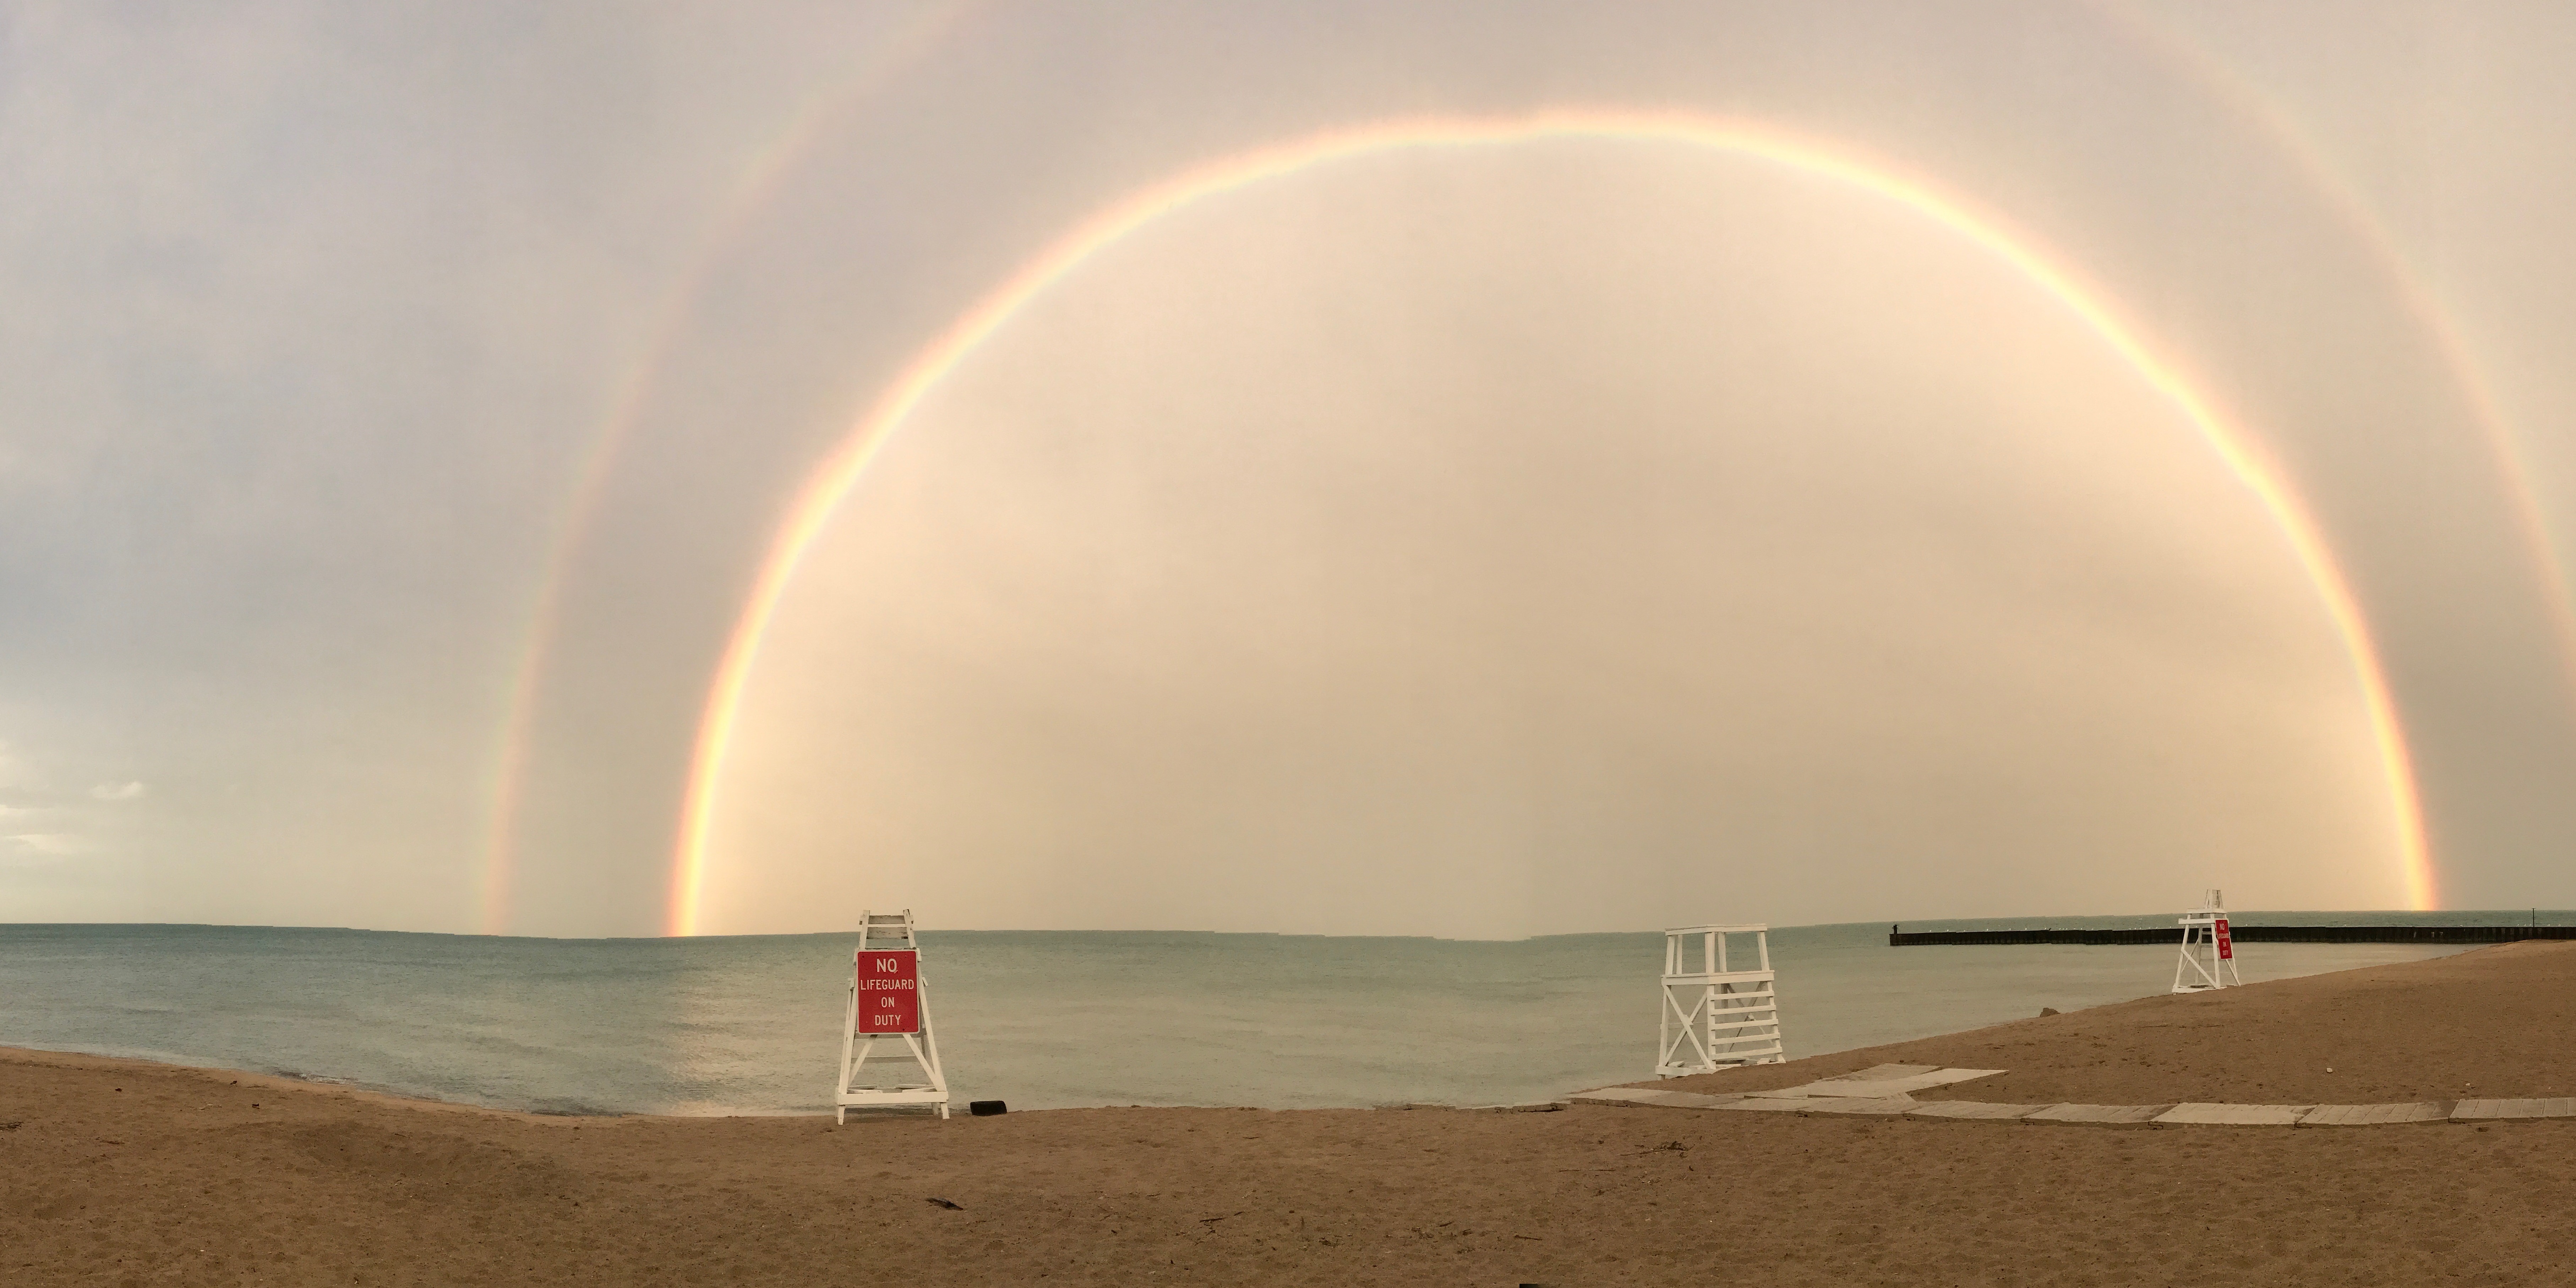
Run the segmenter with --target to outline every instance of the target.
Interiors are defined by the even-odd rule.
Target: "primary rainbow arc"
[[[2252,444],[2222,420],[2180,374],[2158,359],[2119,317],[2075,279],[1997,221],[1891,169],[1769,127],[1687,112],[1565,109],[1504,117],[1424,116],[1328,132],[1222,158],[1136,192],[1091,216],[1013,273],[916,355],[807,481],[769,546],[710,684],[690,762],[672,863],[666,934],[696,935],[719,779],[763,639],[804,557],[889,437],[951,372],[1029,303],[1097,254],[1167,215],[1212,197],[1362,155],[1417,149],[1493,147],[1549,140],[1658,142],[1760,159],[1886,200],[1941,226],[2018,272],[2078,318],[2185,417],[2273,518],[2315,588],[2344,645],[2370,723],[2389,800],[2407,899],[2417,910],[2435,906],[2436,892],[2410,759],[2377,651],[2355,597],[2311,516]]]

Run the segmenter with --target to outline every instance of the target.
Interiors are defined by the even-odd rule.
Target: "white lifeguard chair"
[[[845,1122],[849,1108],[934,1107],[941,1118],[949,1117],[949,1094],[937,1052],[925,987],[920,974],[914,922],[909,909],[897,914],[863,913],[861,940],[853,956],[851,989],[840,1074],[835,1090],[836,1122]],[[892,1081],[878,1081],[867,1067],[878,1043],[899,1038],[905,1049],[878,1057],[877,1074],[893,1074]]]
[[[2183,930],[2180,954],[2172,992],[2177,994],[2212,990],[2243,985],[2233,958],[2230,924],[2223,903],[2223,892],[2218,889],[2206,890],[2204,906],[2177,919]]]
[[[1659,1054],[1656,1070],[1659,1077],[1677,1077],[1751,1064],[1784,1062],[1772,972],[1767,953],[1767,924],[1677,928],[1667,930]],[[1730,970],[1728,936],[1751,935],[1757,969]]]

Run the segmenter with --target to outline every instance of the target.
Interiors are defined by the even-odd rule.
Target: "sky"
[[[1152,928],[1497,938],[1724,921],[1811,922],[2180,910],[2214,885],[2238,908],[2576,907],[2576,368],[2575,14],[2550,3],[1360,4],[0,4],[0,921],[217,922],[570,936],[819,932],[902,906],[933,928]]]

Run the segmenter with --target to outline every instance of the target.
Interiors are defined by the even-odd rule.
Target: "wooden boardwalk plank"
[[[2356,1126],[2454,1121],[2576,1118],[2576,1097],[2312,1106],[2189,1102],[2162,1105],[2010,1104],[1965,1101],[1917,1102],[1902,1091],[1937,1075],[1961,1075],[1962,1079],[1941,1078],[1925,1085],[1988,1075],[2001,1071],[1940,1069],[1928,1074],[1911,1071],[1918,1066],[1881,1066],[1861,1072],[1885,1075],[1870,1079],[1845,1078],[1828,1091],[1817,1083],[1769,1092],[1704,1094],[1654,1088],[1614,1087],[1575,1093],[1565,1103],[1706,1110],[1719,1109],[1843,1116],[1886,1116],[2124,1127],[2226,1125],[2259,1126]]]
[[[2186,1102],[2177,1105],[2153,1120],[2160,1125],[2295,1126],[2315,1106]]]
[[[1625,1104],[1654,1104],[1678,1093],[1646,1088],[1613,1087],[1576,1093],[1568,1099],[1576,1103]]]
[[[1994,1069],[1944,1068],[1933,1074],[1922,1075],[1925,1077],[1938,1080],[1929,1085],[1948,1085],[2003,1074],[2006,1070]]]
[[[1711,1095],[1650,1088],[1606,1088],[1600,1090],[1577,1093],[1569,1098],[1570,1102],[1615,1105],[1637,1105],[1676,1108],[1701,1109],[1714,1108],[1741,1098],[1738,1094]]]
[[[2058,1125],[2089,1125],[2131,1127],[2150,1127],[2154,1119],[2173,1108],[2174,1104],[2146,1105],[2070,1104],[2055,1105],[2024,1117],[2020,1121]]]
[[[1815,1102],[1802,1098],[1792,1098],[1757,1096],[1748,1096],[1742,1099],[1715,1107],[1724,1110],[1783,1112],[1796,1113],[1811,1108]]]
[[[2453,1109],[2453,1102],[2391,1103],[2352,1105],[2318,1105],[2299,1121],[2301,1126],[2354,1126],[2448,1121]]]
[[[1892,1116],[1905,1114],[1921,1103],[1902,1096],[1878,1099],[1826,1098],[1812,1099],[1802,1106],[1803,1111],[1812,1114]]]
[[[1871,1082],[1817,1082],[1774,1090],[1750,1093],[1757,1097],[1794,1099],[1880,1099],[1903,1094],[1920,1088],[1913,1079],[1891,1079]]]
[[[1913,1117],[1976,1120],[2016,1120],[2050,1107],[2044,1104],[2014,1104],[1960,1101],[1918,1103],[1908,1114]]]
[[[2576,1098],[2547,1098],[2543,1099],[2466,1099],[2458,1101],[2450,1117],[2454,1121],[2538,1118],[2561,1118],[2576,1117]]]
[[[1669,1107],[1696,1109],[1714,1108],[1742,1098],[1740,1094],[1708,1094],[1672,1092],[1663,1100],[1655,1103]]]
[[[1824,1081],[1869,1081],[1908,1077],[1939,1072],[1944,1066],[1889,1063],[1833,1077]]]
[[[1928,1072],[1863,1080],[1842,1078],[1822,1080],[1781,1089],[1750,1093],[1757,1096],[1774,1097],[1845,1097],[1876,1098],[1913,1092],[1999,1074],[2003,1070],[1943,1069]]]

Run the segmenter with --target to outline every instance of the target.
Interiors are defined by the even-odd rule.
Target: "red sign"
[[[2222,917],[2214,920],[2214,932],[2218,955],[2222,959],[2232,959],[2232,939],[2228,920]]]
[[[863,950],[855,955],[855,973],[858,1034],[905,1034],[919,1032],[920,1002],[916,950]]]

